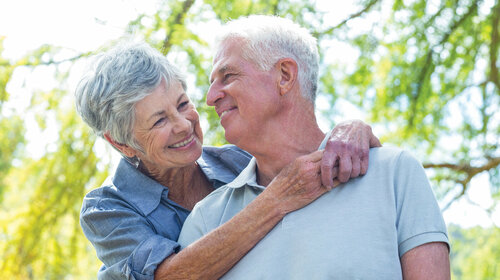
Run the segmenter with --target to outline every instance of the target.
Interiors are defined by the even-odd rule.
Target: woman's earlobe
[[[123,154],[130,158],[131,158],[137,155],[136,154],[135,150],[129,146],[125,144],[120,143],[114,140],[109,134],[110,133],[104,133],[103,137],[104,137],[107,142],[109,142],[109,143]]]

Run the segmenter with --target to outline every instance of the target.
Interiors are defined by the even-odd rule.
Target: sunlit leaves
[[[59,71],[56,49],[50,46],[43,46],[13,64],[17,66],[51,68],[55,76],[54,80],[60,82],[51,91],[37,90],[24,98],[32,99],[26,111],[11,112],[9,118],[0,117],[1,132],[0,137],[0,183],[4,198],[0,218],[0,234],[2,241],[0,245],[0,278],[11,279],[58,279],[66,277],[71,270],[73,275],[89,275],[88,266],[98,267],[98,261],[94,258],[88,258],[90,247],[79,227],[78,219],[82,196],[90,189],[100,185],[107,174],[107,168],[98,169],[100,159],[93,152],[95,137],[76,115],[70,92],[65,87],[68,73]],[[26,116],[31,116],[38,121],[30,125],[36,125],[43,133],[50,128],[56,131],[58,140],[39,147],[44,150],[40,158],[28,158],[23,149]],[[42,139],[30,139],[30,142],[44,141]]]
[[[8,82],[11,76],[14,69],[14,68],[10,63],[9,61],[3,58],[2,59],[3,47],[3,42],[5,38],[5,37],[0,36],[0,111],[1,113],[2,103],[8,100],[8,94],[6,88]]]
[[[487,165],[491,160],[500,157],[500,89],[495,79],[495,67],[500,66],[498,59],[499,43],[492,40],[495,30],[494,22],[499,13],[500,0],[476,1],[372,0],[356,1],[354,12],[334,21],[327,16],[327,11],[317,12],[315,1],[292,0],[204,1],[167,0],[160,3],[154,13],[140,15],[127,26],[124,36],[146,41],[167,55],[188,77],[188,92],[197,106],[205,129],[205,144],[219,145],[226,143],[217,113],[205,104],[205,94],[208,89],[212,55],[206,25],[216,28],[226,21],[248,14],[271,14],[287,17],[310,29],[317,38],[321,53],[319,96],[321,103],[321,114],[331,120],[337,117],[336,105],[348,103],[365,113],[367,122],[380,129],[380,138],[384,144],[396,144],[416,151],[424,163],[447,163],[455,167],[467,166],[471,168]],[[78,224],[78,214],[81,200],[85,192],[100,185],[108,173],[109,154],[96,154],[95,137],[75,114],[67,81],[69,68],[60,67],[65,63],[72,63],[90,54],[61,55],[64,50],[54,46],[44,45],[17,61],[8,61],[2,57],[4,38],[0,38],[0,240],[0,274],[2,279],[50,279],[95,277],[98,265],[94,250],[84,238]],[[49,71],[57,85],[50,89],[35,89],[29,92],[29,106],[25,112],[5,113],[4,106],[11,96],[7,86],[16,68]],[[478,260],[473,262],[458,259],[457,263],[464,268],[460,275],[475,279],[493,279],[489,260],[498,258],[493,251],[485,249],[474,251],[465,245],[477,236],[489,237],[477,241],[473,246],[497,248],[498,240],[472,230],[452,252],[463,250]],[[436,168],[429,172],[439,200],[466,193],[468,174],[462,169]],[[35,120],[34,124],[44,135],[55,129],[56,137],[41,147],[40,157],[32,158],[26,154],[25,138],[27,118]],[[352,65],[326,59],[331,54],[345,51],[336,47],[333,41],[349,46],[353,51],[343,55],[352,55]],[[494,200],[500,199],[499,165],[487,170]],[[484,270],[479,266],[483,256],[489,257]],[[350,112],[344,112],[343,118],[351,118]],[[107,42],[102,50],[115,43]]]
[[[22,163],[24,172],[30,176],[21,176],[10,182],[15,184],[14,188],[21,186],[27,187],[20,198],[12,192],[9,202],[14,203],[18,200],[27,200],[31,202],[2,218],[1,223],[11,224],[5,234],[7,238],[3,249],[1,267],[6,276],[28,277],[31,273],[36,278],[63,278],[79,260],[79,256],[89,253],[83,250],[88,246],[79,228],[78,221],[79,211],[83,195],[91,188],[98,186],[104,179],[107,174],[107,170],[97,170],[99,158],[91,151],[95,141],[95,136],[82,124],[73,111],[69,111],[59,113],[59,119],[61,126],[59,137],[58,149],[54,152],[48,153],[40,159],[35,161],[27,159]],[[22,216],[23,223],[9,222]]]
[[[483,229],[478,227],[467,230],[461,229],[453,225],[449,229],[450,237],[453,243],[451,250],[451,256],[453,260],[451,264],[452,270],[452,278],[459,279],[481,279],[490,280],[497,279],[500,274],[500,269],[498,266],[498,261],[500,258],[500,228]]]
[[[6,182],[6,177],[10,170],[14,167],[13,165],[16,158],[19,159],[19,154],[21,151],[25,142],[24,135],[25,128],[22,119],[16,116],[7,119],[0,116],[0,130],[1,132],[0,137],[0,204],[2,201],[4,192],[9,190],[9,186]]]

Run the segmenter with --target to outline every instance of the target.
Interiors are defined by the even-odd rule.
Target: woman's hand
[[[323,151],[315,151],[314,153],[299,157],[287,166],[274,178],[261,195],[265,195],[269,194],[270,197],[276,199],[276,203],[283,215],[303,207],[307,205],[340,183],[338,180],[332,180],[332,184],[327,187],[323,186],[321,182],[320,168],[323,155]]]
[[[307,205],[329,190],[321,185],[320,167],[323,151],[317,151],[296,159],[282,170],[267,186],[263,192],[259,195],[241,211],[224,224],[209,232],[198,232],[200,238],[186,247],[177,254],[173,255],[160,264],[155,272],[155,279],[218,279],[223,275],[263,238],[286,214],[303,207]],[[189,227],[192,221],[188,218],[185,224]],[[339,182],[335,180],[333,184],[338,186]]]
[[[350,120],[339,123],[333,130],[326,146],[321,165],[321,176],[322,184],[326,186],[332,186],[334,183],[333,179],[336,178],[341,182],[347,182],[350,178],[354,178],[365,174],[368,168],[369,154],[370,147],[382,147],[379,139],[373,134],[370,126],[359,120]]]

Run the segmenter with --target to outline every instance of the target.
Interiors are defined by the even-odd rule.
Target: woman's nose
[[[191,121],[181,114],[178,114],[174,121],[173,132],[176,133],[180,133],[191,130]]]

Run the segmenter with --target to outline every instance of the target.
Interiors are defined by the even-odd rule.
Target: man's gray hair
[[[275,16],[252,15],[247,17],[241,17],[235,20],[230,21],[223,26],[220,33],[215,40],[215,47],[217,51],[220,48],[221,44],[228,40],[233,39],[242,40],[243,44],[243,53],[244,59],[257,65],[261,70],[266,71],[270,69],[279,59],[286,58],[292,58],[298,63],[298,78],[303,96],[314,104],[316,96],[317,89],[319,65],[319,58],[317,46],[317,40],[312,36],[308,30],[288,19]]]
[[[133,135],[133,129],[135,121],[135,104],[150,94],[165,80],[167,89],[174,81],[179,81],[186,91],[185,78],[177,68],[173,65],[158,51],[145,43],[124,43],[96,56],[90,71],[80,80],[75,93],[77,111],[83,119],[94,131],[101,138],[106,132],[118,143],[125,144],[139,151],[144,151]]]

